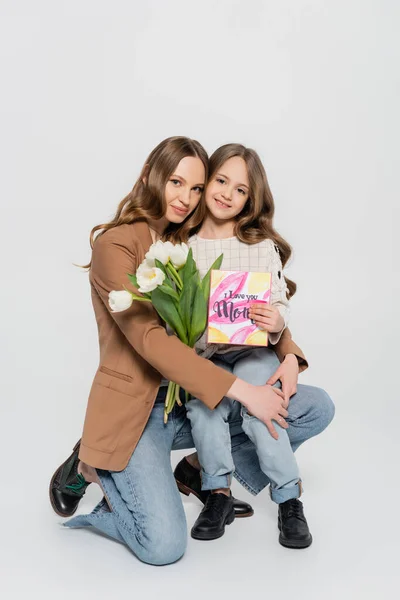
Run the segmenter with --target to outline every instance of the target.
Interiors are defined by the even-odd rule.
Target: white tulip
[[[109,305],[113,313],[114,312],[121,312],[128,309],[132,305],[133,299],[131,293],[125,290],[121,291],[114,291],[114,290],[109,293]]]
[[[186,262],[189,250],[189,247],[184,243],[180,244],[172,245],[172,248],[170,252],[170,259],[174,267],[179,268],[183,266]]]
[[[145,256],[147,263],[149,267],[155,267],[155,259],[159,260],[162,264],[166,265],[170,258],[170,252],[173,245],[169,242],[163,242],[159,239],[157,242],[151,245],[148,251]]]
[[[138,267],[136,275],[139,288],[139,292],[143,293],[147,293],[153,291],[157,286],[162,284],[165,278],[165,275],[162,270],[156,267],[149,267],[147,260]]]

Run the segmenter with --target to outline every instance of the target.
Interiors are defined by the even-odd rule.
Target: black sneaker
[[[188,462],[186,458],[183,458],[177,465],[175,469],[174,474],[180,492],[185,495],[194,494],[204,505],[211,492],[210,491],[201,489],[201,479],[199,470],[194,467]],[[254,513],[252,506],[246,502],[238,500],[232,496],[235,513],[235,517],[238,518],[251,517]]]
[[[312,537],[310,533],[306,519],[304,515],[302,502],[297,499],[291,499],[283,503],[279,504],[278,515],[278,527],[280,531],[279,540],[280,544],[286,547],[296,549],[302,549],[310,546],[312,542]]]
[[[210,493],[201,512],[194,525],[191,531],[192,538],[200,540],[212,540],[221,537],[225,532],[225,525],[231,524],[235,518],[235,514],[232,496],[227,496],[222,493]]]
[[[79,463],[78,453],[79,455],[80,440],[75,446],[72,453],[62,465],[55,472],[51,480],[49,488],[49,495],[51,504],[55,512],[62,517],[71,517],[76,511],[80,501],[84,494],[90,482],[86,482],[85,478],[76,471]]]

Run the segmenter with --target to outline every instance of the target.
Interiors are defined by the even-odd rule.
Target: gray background
[[[0,554],[1,590],[5,598],[132,598],[246,596],[319,599],[388,597],[398,586],[399,494],[398,388],[399,320],[395,306],[399,289],[399,249],[394,237],[399,215],[399,4],[393,0],[357,1],[268,0],[238,1],[39,1],[0,1],[1,110],[1,367],[1,446],[2,452]],[[47,482],[80,435],[88,392],[98,362],[97,337],[86,274],[72,265],[90,260],[88,237],[91,227],[110,218],[120,199],[130,190],[150,149],[169,135],[186,135],[199,139],[210,152],[225,142],[241,142],[260,151],[276,202],[276,227],[295,249],[287,274],[298,283],[291,325],[296,342],[303,348],[311,365],[300,381],[324,387],[335,401],[338,415],[328,431],[299,450],[298,457],[305,486],[304,502],[315,542],[306,552],[288,551],[277,543],[276,509],[266,492],[254,499],[255,517],[235,522],[221,539],[208,544],[189,539],[188,552],[178,564],[159,569],[139,563],[124,547],[86,531],[62,531],[47,499]],[[193,498],[185,499],[189,528],[201,507]],[[91,486],[81,509],[88,512],[101,493]],[[248,500],[250,496],[235,483],[234,493]],[[174,465],[183,453],[172,455]]]

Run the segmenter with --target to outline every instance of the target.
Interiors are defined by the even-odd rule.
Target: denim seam
[[[112,501],[108,494],[106,489],[104,489],[107,499],[111,505],[112,511],[119,524],[122,525],[127,532],[137,538],[137,532],[131,529],[131,528],[119,512]],[[103,517],[102,511],[91,516],[95,518],[99,518]],[[138,543],[142,544],[138,539]],[[130,510],[132,516],[133,518],[133,514]],[[110,475],[111,477],[111,473],[109,471]],[[124,502],[122,498],[120,499]],[[107,484],[104,485],[107,487]],[[104,486],[103,482],[102,483]],[[115,481],[114,484],[115,486]],[[135,519],[134,520],[136,523]],[[101,476],[100,477],[101,480]]]
[[[256,496],[261,490],[256,490],[249,485],[248,484],[246,481],[241,478],[239,474],[238,474],[235,470],[233,474],[235,478],[245,489],[247,489],[252,495]]]
[[[141,525],[140,525],[134,512],[130,510],[128,506],[126,505],[136,526],[136,531],[131,528],[132,527],[127,526],[127,529],[131,535],[134,535],[141,546],[144,547],[142,541],[144,537]],[[130,491],[132,497],[136,506],[139,507],[140,505],[131,480],[128,475],[125,469],[124,473],[125,481]]]
[[[302,417],[302,415],[300,415],[296,417],[291,417],[290,420],[286,420],[290,424],[295,424],[293,425],[299,424]],[[324,413],[321,411],[317,411],[317,410],[312,414],[316,416],[311,420],[314,422],[320,420]],[[304,422],[301,423],[305,426],[307,426],[307,422],[302,421]]]

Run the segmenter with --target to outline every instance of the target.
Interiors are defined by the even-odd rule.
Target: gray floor
[[[280,598],[315,599],[370,599],[391,597],[400,582],[398,568],[398,513],[396,501],[400,491],[398,482],[389,469],[395,448],[394,438],[365,425],[357,429],[356,419],[336,419],[330,430],[298,451],[298,455],[306,490],[303,497],[307,516],[314,538],[314,544],[307,550],[293,551],[281,547],[277,542],[276,508],[265,491],[254,499],[235,482],[234,494],[253,503],[256,512],[253,518],[238,520],[228,527],[224,537],[214,542],[201,542],[189,539],[187,552],[181,561],[168,567],[152,567],[139,562],[125,547],[102,536],[83,530],[65,531],[58,526],[60,519],[53,514],[47,499],[48,474],[45,468],[38,474],[34,455],[27,461],[24,473],[11,471],[1,495],[3,522],[1,530],[1,587],[6,599],[33,598],[83,599],[94,598],[170,598],[179,596],[192,598],[215,597],[227,594],[231,598],[242,598],[255,594],[259,597],[279,594]],[[197,499],[183,497],[189,526],[194,522],[200,508]],[[100,490],[91,486],[80,509],[88,512],[100,496]],[[54,460],[45,459],[49,473],[53,468]],[[183,453],[173,453],[173,464],[179,460]]]

